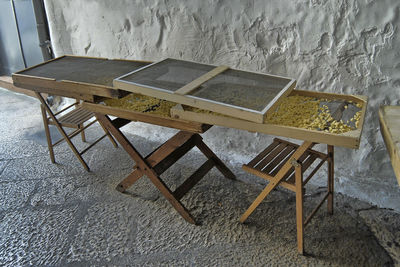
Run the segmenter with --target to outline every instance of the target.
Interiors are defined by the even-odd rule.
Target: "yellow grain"
[[[283,99],[279,107],[267,116],[265,121],[268,123],[308,129],[328,132],[333,133],[342,133],[354,130],[349,124],[349,122],[345,123],[343,120],[337,121],[333,118],[327,105],[322,105],[320,108],[320,103],[325,99],[318,99],[310,97],[298,96],[290,96]],[[362,113],[359,110],[350,121],[356,121],[356,127],[358,127],[358,121]],[[355,105],[361,109],[362,105],[360,102]],[[346,104],[345,109],[348,108]]]
[[[148,113],[155,114],[167,117],[171,116],[170,115],[170,109],[177,104],[176,103],[152,97],[142,95],[134,93],[132,93],[120,99],[108,99],[104,101],[107,106],[110,106],[144,113]]]

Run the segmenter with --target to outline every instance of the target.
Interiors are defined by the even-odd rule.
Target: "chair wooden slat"
[[[264,172],[268,174],[278,165],[282,162],[285,162],[287,158],[288,155],[295,150],[295,147],[289,145],[285,147],[285,149],[277,156],[276,156],[274,160],[263,169],[261,170]]]
[[[318,155],[313,154],[309,154],[311,155],[305,160],[304,161],[302,165],[302,172],[304,173],[318,157]],[[295,178],[295,174],[293,173],[287,180],[287,182],[292,183],[294,183]]]
[[[267,154],[265,158],[258,163],[255,167],[257,170],[261,170],[273,159],[288,145],[281,142],[277,147],[268,154]]]
[[[254,166],[253,167],[269,153],[277,146],[279,145],[279,141],[276,139],[275,138],[272,144],[270,145],[260,153],[251,161],[246,165],[250,166]]]
[[[296,148],[288,154],[285,160],[284,160],[274,169],[272,171],[269,175],[274,176],[276,175],[286,162],[288,158],[289,159],[290,158],[297,148]]]
[[[89,120],[94,117],[94,114],[92,112],[85,110],[81,108],[78,108],[74,110],[63,116],[58,119],[59,122],[64,125],[77,126]]]

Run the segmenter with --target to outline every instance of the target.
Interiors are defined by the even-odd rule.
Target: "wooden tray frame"
[[[127,93],[111,86],[66,80],[58,80],[51,78],[40,77],[23,74],[22,73],[26,71],[66,57],[70,57],[94,59],[112,60],[150,63],[152,62],[146,61],[102,58],[98,57],[93,57],[69,55],[64,55],[30,67],[12,74],[13,83],[17,87],[28,89],[36,92],[52,94],[67,97],[94,102],[98,102],[105,98],[120,98],[126,95]]]
[[[171,117],[178,119],[190,120],[208,124],[217,125],[230,128],[233,128],[255,132],[297,139],[319,143],[356,149],[359,148],[360,140],[363,127],[367,104],[367,97],[363,96],[350,95],[346,95],[298,90],[293,90],[290,95],[297,95],[315,97],[325,99],[341,99],[364,104],[361,110],[361,115],[358,128],[355,130],[340,134],[336,134],[287,126],[264,123],[257,123],[226,116],[220,116],[211,114],[191,112],[186,110],[179,104],[171,109]],[[274,106],[279,105],[278,101]]]
[[[290,78],[267,74],[246,71],[244,72],[253,73],[276,78],[281,78],[290,81],[281,91],[262,111],[258,111],[245,108],[202,98],[196,97],[188,94],[197,88],[202,84],[231,68],[224,66],[219,66],[215,68],[191,82],[180,88],[174,92],[160,88],[138,84],[133,82],[125,81],[122,79],[130,75],[144,70],[167,59],[164,60],[148,65],[114,79],[113,83],[114,87],[120,89],[153,97],[159,98],[178,103],[216,112],[245,120],[262,123],[266,113],[275,103],[279,102],[279,99],[288,95],[296,86],[296,81]]]
[[[166,127],[178,129],[184,131],[195,133],[203,133],[209,129],[211,125],[201,123],[193,121],[161,116],[156,114],[138,112],[120,108],[108,106],[102,104],[98,104],[86,102],[83,102],[82,105],[84,108],[92,111],[98,113],[114,116],[120,118],[126,119],[132,121],[136,121],[143,122]]]

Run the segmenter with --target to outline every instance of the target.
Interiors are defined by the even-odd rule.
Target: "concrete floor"
[[[340,194],[336,194],[335,213],[332,217],[322,208],[305,229],[305,244],[306,256],[299,256],[296,251],[295,198],[293,193],[280,189],[274,191],[259,207],[246,224],[239,224],[238,219],[264,186],[246,183],[251,178],[237,166],[230,166],[240,180],[233,182],[226,179],[214,168],[182,201],[201,224],[196,226],[185,222],[147,179],[142,179],[125,195],[113,189],[131,170],[133,162],[121,148],[114,149],[109,141],[103,140],[84,156],[93,172],[86,172],[65,144],[55,149],[57,164],[51,164],[46,146],[38,101],[31,98],[0,89],[0,266],[41,265],[62,266],[264,266],[330,265],[335,266],[400,266],[400,215],[390,210],[380,209]],[[163,175],[165,182],[173,188],[195,169],[201,155],[193,150]],[[159,145],[127,132],[128,137],[144,155]],[[309,210],[317,203],[323,188],[308,188],[305,207]],[[88,141],[101,132],[98,126],[88,132]],[[79,147],[85,146],[76,138]]]

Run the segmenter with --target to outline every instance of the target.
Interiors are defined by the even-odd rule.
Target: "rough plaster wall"
[[[379,106],[385,104],[400,105],[400,51],[399,19],[400,1],[396,0],[379,1],[367,0],[350,1],[338,0],[327,1],[321,0],[285,0],[273,1],[255,0],[163,1],[159,0],[137,1],[105,1],[62,0],[58,1],[45,1],[50,26],[52,41],[56,55],[70,54],[120,58],[158,60],[167,57],[179,58],[213,64],[224,64],[237,68],[286,76],[298,79],[298,88],[311,90],[350,94],[362,94],[370,97],[360,150],[336,148],[336,190],[366,200],[379,206],[400,210],[400,192],[380,134],[377,113]],[[221,155],[228,155],[233,164],[244,163],[265,147],[272,137],[230,129],[215,127],[205,135],[206,141]],[[152,126],[137,123],[133,132],[155,139],[166,136]]]

